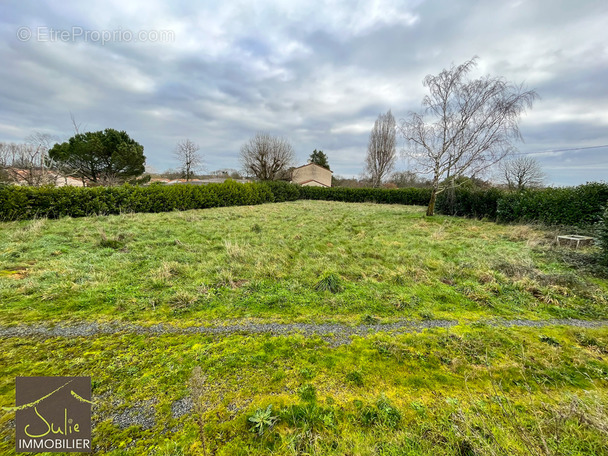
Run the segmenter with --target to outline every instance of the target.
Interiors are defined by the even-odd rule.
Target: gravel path
[[[418,331],[431,328],[448,328],[461,324],[455,320],[433,320],[419,321],[403,320],[394,323],[386,324],[366,324],[351,326],[341,324],[271,323],[247,323],[219,326],[199,326],[181,327],[169,324],[160,324],[149,326],[124,323],[83,323],[50,325],[40,324],[5,326],[0,325],[0,338],[21,337],[36,337],[44,339],[56,337],[90,337],[99,335],[132,334],[162,335],[167,334],[200,334],[219,335],[244,334],[266,334],[277,335],[302,334],[306,336],[319,336],[328,338],[338,345],[350,342],[350,336],[363,336],[379,332],[401,333]],[[591,321],[568,319],[552,319],[550,320],[499,320],[485,321],[463,324],[474,325],[484,324],[497,327],[531,327],[566,326],[584,328],[608,327],[608,320]]]
[[[0,325],[0,338],[31,337],[46,339],[57,337],[91,337],[118,334],[142,334],[156,336],[167,334],[203,334],[220,336],[235,334],[266,334],[277,335],[302,334],[308,336],[322,336],[334,347],[350,343],[350,336],[363,336],[380,332],[401,333],[422,331],[431,328],[449,328],[461,324],[455,320],[433,320],[419,321],[403,320],[389,324],[365,324],[354,326],[338,324],[315,324],[293,323],[289,324],[271,323],[246,323],[229,325],[180,327],[169,324],[162,324],[147,326],[119,322],[102,324],[85,322],[69,324],[37,324],[9,326]],[[111,419],[115,425],[121,429],[126,429],[132,426],[141,426],[143,430],[151,429],[157,424],[153,400],[149,400],[112,412],[104,412],[94,420],[94,425],[104,419]],[[518,319],[520,320],[498,320],[468,323],[462,323],[470,326],[483,324],[496,327],[533,327],[564,326],[584,328],[608,327],[608,320],[593,321],[561,319],[535,321]],[[193,412],[193,403],[190,396],[171,403],[171,412],[174,419]],[[9,426],[14,426],[13,422],[9,422]]]

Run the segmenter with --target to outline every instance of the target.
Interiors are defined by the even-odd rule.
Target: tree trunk
[[[434,215],[434,211],[437,193],[437,189],[433,186],[429,203],[426,214],[426,216],[432,216]]]

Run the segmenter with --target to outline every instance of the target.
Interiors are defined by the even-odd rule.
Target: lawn
[[[385,455],[428,454],[607,454],[608,428],[608,326],[589,328],[552,324],[541,327],[504,327],[505,320],[575,319],[593,321],[608,319],[606,271],[594,265],[594,248],[577,251],[554,245],[555,230],[439,216],[426,218],[421,207],[308,201],[180,212],[0,223],[0,323],[4,328],[17,325],[119,324],[119,333],[84,337],[4,337],[1,342],[0,407],[15,405],[14,377],[30,375],[91,375],[93,383],[93,441],[97,454],[286,454]],[[331,338],[307,334],[230,333],[225,335],[128,331],[128,324],[146,327],[160,323],[173,327],[280,324],[382,325],[406,320],[415,322],[452,321],[453,325],[397,334],[376,329],[336,344]],[[6,412],[0,420],[0,452],[9,453],[14,446],[14,412]]]

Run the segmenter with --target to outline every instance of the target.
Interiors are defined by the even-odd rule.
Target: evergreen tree
[[[330,167],[328,162],[328,158],[324,152],[319,150],[319,152],[315,149],[311,155],[309,160],[310,162],[327,169],[330,170]]]

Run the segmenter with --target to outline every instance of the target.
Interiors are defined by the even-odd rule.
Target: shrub
[[[505,192],[499,189],[493,188],[488,189],[470,188],[458,187],[454,191],[446,190],[437,197],[436,210],[443,214],[457,216],[467,216],[481,219],[482,218],[496,219],[498,202],[500,198],[504,197]]]
[[[437,211],[443,214],[481,218],[486,218],[502,222],[535,222],[550,225],[585,226],[598,222],[602,213],[602,208],[608,200],[608,183],[588,183],[575,187],[536,189],[531,189],[515,192],[511,192],[494,188],[487,189],[465,188],[458,188],[452,192],[447,190],[439,195],[436,205]]]
[[[600,260],[604,265],[608,266],[608,204],[603,212],[601,219],[598,225],[598,236],[597,236],[601,250],[600,255]]]
[[[265,181],[264,184],[269,188],[272,193],[274,198],[274,202],[294,201],[300,198],[300,186],[283,181]]]
[[[506,193],[497,203],[497,220],[503,222],[538,222],[550,225],[584,226],[598,222],[602,213],[602,208],[608,200],[608,183],[588,183],[577,187],[557,188],[549,188],[538,190],[529,190],[513,193]]]
[[[54,188],[50,187],[35,188],[31,187],[9,186],[0,187],[0,220],[5,221],[27,219],[38,217],[58,218],[64,216],[78,217],[92,215],[118,214],[122,212],[166,212],[176,210],[198,209],[225,206],[262,204],[273,200],[273,194],[268,186],[257,183],[240,184],[230,180],[220,184],[211,184],[202,186],[186,185],[135,187],[128,185],[117,187],[95,187],[91,188],[65,187]]]
[[[321,200],[351,202],[371,202],[383,204],[427,205],[430,198],[431,189],[419,188],[387,189],[377,188],[358,188],[336,187],[300,187],[300,199]]]

